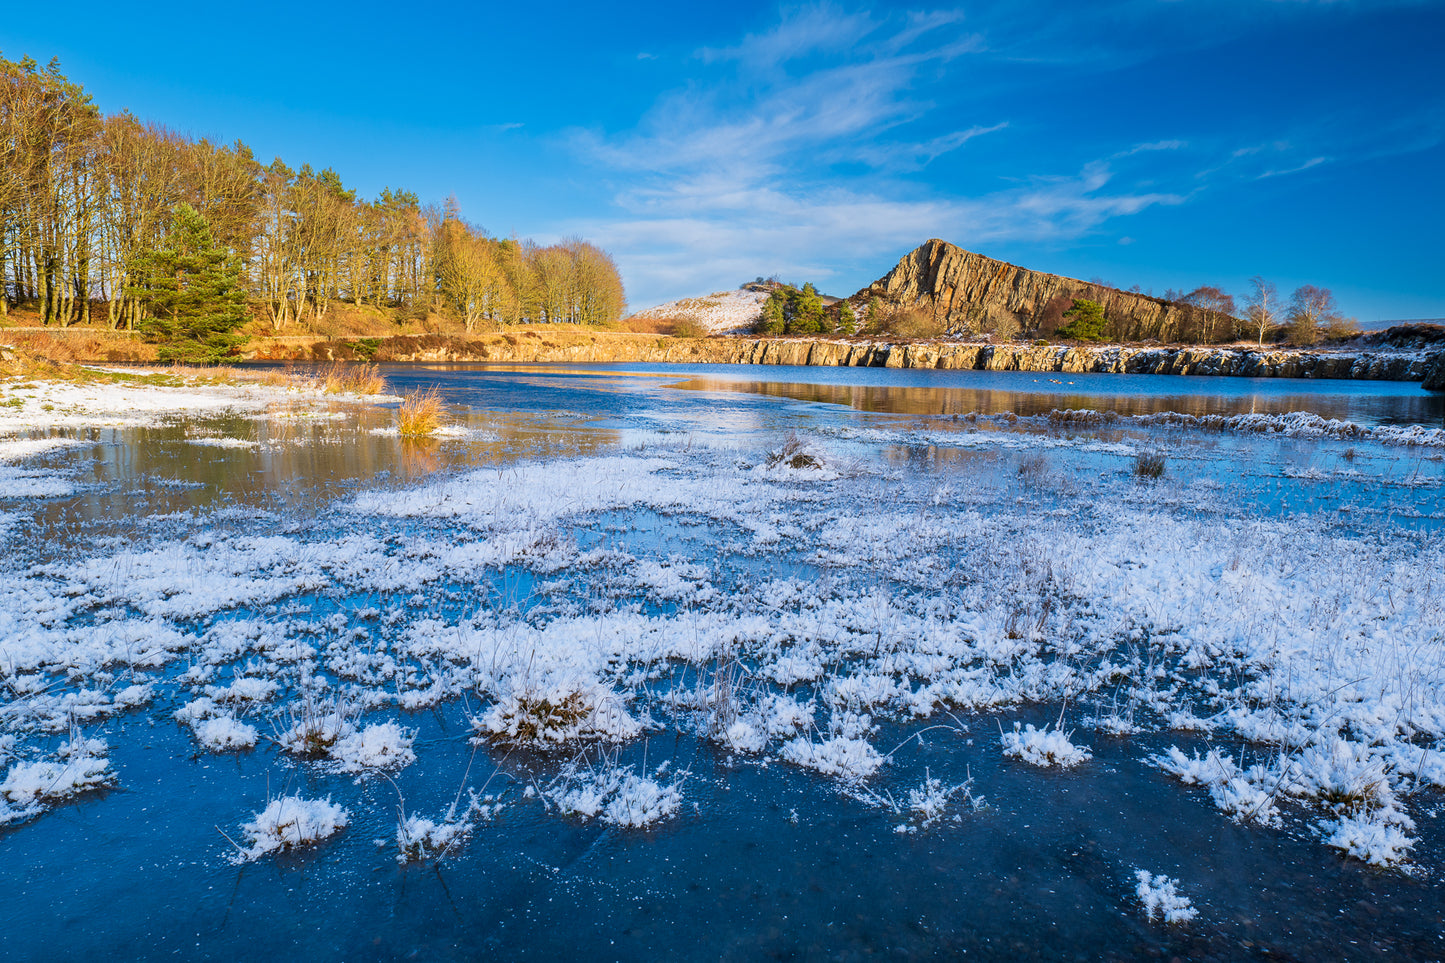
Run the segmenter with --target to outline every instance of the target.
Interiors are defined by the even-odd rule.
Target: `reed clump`
[[[1133,473],[1137,478],[1155,480],[1162,478],[1165,473],[1166,458],[1162,453],[1154,452],[1140,452],[1135,459]]]
[[[335,362],[320,372],[318,379],[323,392],[328,394],[345,393],[368,395],[382,394],[387,390],[387,386],[376,365]]]
[[[424,436],[432,434],[441,424],[442,401],[435,387],[426,390],[416,389],[406,394],[398,412],[398,432],[404,436]]]

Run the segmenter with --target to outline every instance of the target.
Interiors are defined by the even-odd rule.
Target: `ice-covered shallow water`
[[[697,384],[694,371],[407,369],[387,372],[397,388],[437,383],[452,402],[453,435],[415,443],[387,434],[391,411],[342,405],[63,434],[69,444],[21,448],[6,467],[59,493],[1,499],[7,556],[0,613],[0,879],[0,955],[20,959],[132,956],[376,958],[968,955],[1002,958],[1440,958],[1445,644],[1440,446],[1417,434],[1324,431],[1312,420],[1204,428],[1144,421],[1050,422],[1029,389],[971,419],[910,401],[870,413],[809,396],[777,368],[739,372],[743,384],[776,377],[772,392]],[[311,845],[235,863],[259,814],[283,796],[342,806],[347,824]],[[1171,877],[1198,915],[1173,924],[1147,919],[1136,871]],[[397,861],[401,815],[447,822],[468,838]],[[1409,427],[1385,408],[1431,403],[1384,384],[1374,396],[1348,388],[1359,426]],[[1154,398],[1138,414],[1173,410],[1127,376],[1115,376],[1115,394]],[[1076,764],[1046,767],[1061,718]],[[882,386],[920,390],[916,372],[865,372]],[[1164,455],[1162,479],[1136,477],[1139,455]],[[1005,756],[1016,723],[1048,731]]]

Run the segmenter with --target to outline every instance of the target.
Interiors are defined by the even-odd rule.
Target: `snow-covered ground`
[[[363,399],[353,395],[325,394],[321,389],[296,385],[287,387],[244,381],[172,386],[100,381],[84,383],[14,379],[0,381],[0,460],[9,460],[10,454],[31,445],[27,453],[37,453],[35,446],[68,444],[67,439],[8,439],[4,436],[45,429],[143,426],[184,415],[194,416],[225,411],[260,412],[280,403],[314,404],[324,400],[357,402]],[[398,401],[397,397],[373,397],[364,400]],[[132,369],[126,375],[145,375],[145,369]],[[210,443],[235,443],[235,438]]]
[[[636,312],[633,317],[691,319],[709,333],[746,333],[760,317],[762,306],[769,295],[765,292],[739,289],[714,293],[703,297],[681,299]]]
[[[0,824],[24,824],[87,791],[127,782],[106,756],[126,712],[181,726],[202,752],[284,754],[309,770],[362,780],[418,765],[426,753],[402,713],[441,706],[464,707],[475,747],[540,760],[520,804],[629,831],[666,823],[690,807],[688,772],[619,761],[615,748],[665,736],[703,739],[753,766],[784,766],[907,819],[910,833],[967,810],[968,790],[919,771],[906,801],[873,790],[882,772],[904,765],[882,726],[999,729],[974,747],[1037,778],[1040,792],[1095,765],[1100,739],[1132,745],[1133,767],[1259,831],[1304,833],[1348,858],[1405,874],[1440,864],[1439,840],[1422,842],[1418,823],[1445,784],[1445,545],[1373,509],[1394,490],[1440,485],[1441,466],[1426,442],[1406,479],[1391,473],[1402,438],[1353,432],[1314,476],[1266,468],[1267,481],[1186,480],[1180,463],[1238,457],[1192,441],[1201,426],[1062,424],[1000,424],[846,427],[777,440],[762,450],[667,440],[585,456],[549,455],[356,490],[287,519],[190,516],[180,529],[158,524],[57,557],[28,527],[46,503],[73,490],[75,435],[0,441],[11,487],[0,494],[15,550],[0,563]],[[265,406],[265,389],[36,389],[37,397],[71,405],[61,427],[186,408]],[[239,860],[321,843],[346,826],[356,804],[286,795],[229,830]],[[445,813],[397,813],[395,842],[401,861],[455,853],[490,807],[474,794]],[[1150,916],[1185,923],[1197,912],[1173,879],[1139,871],[1137,897]],[[1320,487],[1321,503],[1265,513],[1240,493],[1283,484]],[[1135,477],[1134,456],[1166,445],[1174,466],[1158,481]],[[898,452],[934,451],[927,470],[900,466]],[[1331,501],[1322,495],[1343,485],[1355,495]]]

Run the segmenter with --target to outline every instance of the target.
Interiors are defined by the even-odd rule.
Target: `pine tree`
[[[1059,329],[1057,334],[1062,337],[1083,341],[1104,341],[1106,321],[1102,306],[1093,300],[1075,299],[1071,308],[1062,315],[1073,320],[1067,325]]]
[[[789,327],[789,334],[811,334],[823,332],[825,327],[823,302],[813,284],[809,282],[804,284],[801,290],[796,296],[794,316]]]
[[[851,335],[857,332],[857,317],[851,305],[846,300],[838,303],[838,322],[837,329],[841,334]]]
[[[205,364],[220,363],[234,356],[246,339],[234,333],[246,320],[246,298],[241,283],[241,263],[231,252],[216,244],[206,219],[187,203],[175,207],[165,248],[144,252],[135,259],[131,273],[138,283],[126,293],[143,301],[149,316],[140,327],[147,340],[160,345],[158,353],[161,360]]]
[[[770,294],[763,307],[762,313],[758,328],[760,334],[776,335],[784,333],[786,323],[785,312],[785,306],[787,302],[787,296],[783,288],[775,288]]]

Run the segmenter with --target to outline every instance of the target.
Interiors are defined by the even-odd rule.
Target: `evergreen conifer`
[[[1060,337],[1083,341],[1101,341],[1105,339],[1106,320],[1101,306],[1098,302],[1082,299],[1075,299],[1071,308],[1062,315],[1067,318],[1072,317],[1072,321],[1057,332]]]
[[[134,261],[132,275],[138,282],[126,293],[145,302],[148,316],[140,327],[146,339],[159,344],[158,356],[164,361],[207,364],[220,363],[234,356],[245,338],[234,333],[246,320],[246,298],[241,283],[241,264],[231,251],[217,245],[206,219],[187,203],[175,207],[165,248],[142,253]]]

